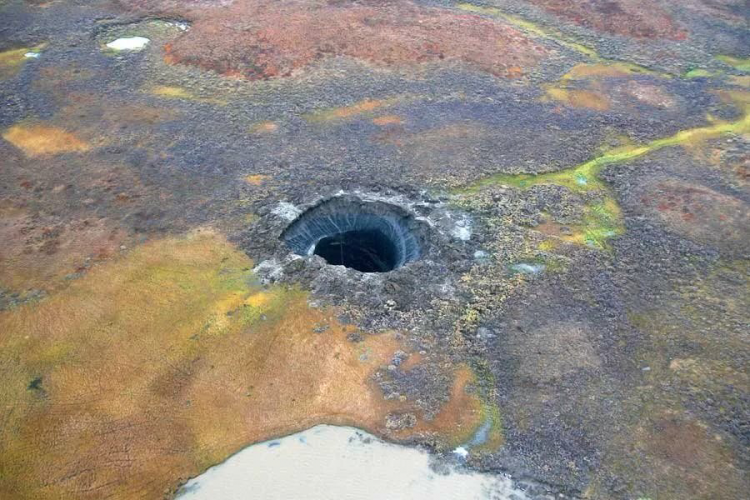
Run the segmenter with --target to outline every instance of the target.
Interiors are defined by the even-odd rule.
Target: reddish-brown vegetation
[[[295,0],[239,0],[219,8],[215,5],[194,2],[180,6],[174,2],[141,1],[134,3],[135,7],[151,12],[183,16],[193,20],[192,29],[167,47],[167,61],[197,65],[224,74],[260,79],[289,76],[295,71],[329,57],[346,56],[382,67],[402,67],[436,61],[456,61],[497,76],[518,78],[528,67],[533,67],[547,51],[512,27],[472,14],[459,13],[446,9],[424,7],[407,0],[350,2],[345,1]]]
[[[575,1],[565,0],[529,0],[533,3],[556,15],[581,26],[612,34],[642,39],[647,38],[654,38],[680,40],[686,38],[687,32],[679,27],[665,11],[653,0],[579,0]]]

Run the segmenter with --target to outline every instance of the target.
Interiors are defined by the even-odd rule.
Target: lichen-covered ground
[[[743,499],[750,488],[750,261],[750,37],[744,0],[383,0],[0,0],[0,498],[170,498],[181,484],[249,444],[323,423],[354,425],[389,440],[427,447],[444,460],[461,460],[450,451],[463,445],[467,468],[508,473],[537,497],[612,499]],[[340,192],[404,206],[430,226],[423,258],[391,273],[364,275],[311,258],[293,258],[279,236],[297,212]],[[115,50],[106,44],[129,36],[149,39],[141,50]]]

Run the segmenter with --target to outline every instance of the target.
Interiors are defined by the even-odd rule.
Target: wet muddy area
[[[148,498],[238,494],[237,474],[268,459],[258,452],[278,438],[290,443],[325,424],[331,435],[320,456],[338,447],[335,435],[362,429],[384,455],[416,453],[424,467],[401,471],[421,478],[416,496],[439,484],[478,492],[475,498],[740,499],[748,489],[748,315],[750,82],[748,18],[741,1],[557,1],[553,0],[425,1],[222,0],[50,1],[0,0],[0,375],[0,498]],[[336,487],[369,493],[371,482],[354,479]],[[281,454],[277,479],[284,483],[294,461]]]

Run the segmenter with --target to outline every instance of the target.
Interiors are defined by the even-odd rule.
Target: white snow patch
[[[25,59],[26,58],[35,58],[33,59],[39,58],[41,54],[38,52],[28,52],[24,54]]]
[[[426,451],[387,443],[366,432],[354,428],[323,425],[286,437],[252,445],[186,483],[177,496],[180,500],[249,500],[253,499],[274,500],[304,499],[309,500],[424,500],[447,499],[476,500],[526,500],[525,491],[515,487],[509,477],[499,474],[486,474],[464,470],[455,466],[448,466],[446,473],[437,473],[430,466],[430,456]]]
[[[458,456],[463,459],[464,459],[469,455],[469,451],[464,447],[460,446],[458,447],[452,451],[452,453]]]
[[[280,202],[272,211],[272,213],[288,221],[292,221],[296,219],[302,212],[299,208],[292,204],[288,202]]]
[[[471,220],[467,217],[463,217],[456,221],[451,233],[452,236],[462,241],[467,241],[471,238],[472,232],[472,227]]]
[[[119,51],[139,51],[145,48],[150,42],[148,38],[136,36],[137,37],[128,37],[120,38],[106,44],[108,48]]]

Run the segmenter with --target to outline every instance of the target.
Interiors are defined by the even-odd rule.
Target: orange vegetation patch
[[[258,174],[251,175],[245,176],[244,180],[249,184],[255,186],[259,186],[263,184],[263,183],[270,178],[268,175]]]
[[[404,98],[394,97],[386,99],[366,99],[347,106],[317,111],[307,114],[306,119],[312,122],[321,122],[337,120],[346,120],[384,108],[392,106]]]
[[[613,106],[621,106],[636,102],[663,109],[673,107],[676,103],[674,98],[662,87],[656,84],[644,83],[632,77],[648,73],[645,69],[624,63],[577,64],[555,84],[546,86],[546,92],[545,99],[560,102],[571,107],[592,109],[598,111],[607,111]]]
[[[356,344],[347,338],[356,329],[339,323],[335,311],[309,308],[305,292],[279,287],[263,289],[253,281],[252,262],[217,233],[206,229],[181,237],[152,241],[100,266],[43,301],[0,313],[0,405],[3,409],[0,430],[0,498],[157,498],[248,444],[323,423],[355,425],[383,435],[388,413],[415,410],[411,401],[386,400],[372,378],[375,371],[388,364],[397,349],[403,349],[395,334],[366,335]],[[433,423],[418,422],[419,430],[450,442],[457,425],[462,436],[471,425],[478,401],[464,390],[472,375],[465,370],[459,372],[451,400]]]
[[[542,233],[549,236],[553,236],[559,238],[565,236],[567,236],[571,234],[570,228],[567,226],[556,222],[550,221],[545,221],[533,227],[533,229]]]
[[[497,76],[516,77],[535,65],[548,52],[513,27],[472,14],[460,13],[447,9],[423,6],[409,0],[371,1],[361,2],[306,0],[237,0],[223,9],[186,3],[182,6],[170,0],[138,0],[134,2],[121,2],[124,8],[189,17],[194,20],[191,30],[167,46],[167,61],[196,65],[228,75],[240,75],[254,80],[287,76],[324,58],[346,56],[365,61],[383,67],[404,67],[428,62],[457,61]]]
[[[23,151],[27,156],[32,157],[70,152],[85,152],[91,149],[90,145],[81,140],[71,133],[59,128],[41,125],[33,125],[27,126],[17,125],[10,128],[3,133],[3,138]]]
[[[58,0],[25,0],[25,3],[29,4],[36,7],[46,8],[50,6]]]
[[[431,432],[443,436],[448,435],[453,437],[451,444],[452,447],[469,440],[482,420],[482,404],[478,397],[467,392],[467,387],[475,382],[475,375],[467,366],[461,366],[456,371],[450,399],[432,421],[418,420],[417,425],[408,432]]]
[[[614,78],[625,77],[637,73],[633,68],[623,64],[611,64],[595,63],[591,64],[585,63],[581,63],[576,65],[567,73],[562,78],[562,80],[578,80],[593,79]]]
[[[385,115],[373,119],[372,121],[375,125],[382,126],[398,125],[403,124],[403,119],[396,115]]]
[[[250,132],[258,134],[259,133],[268,133],[277,131],[279,127],[275,122],[269,121],[265,121],[254,124],[250,129]]]
[[[346,118],[377,109],[385,104],[383,101],[373,100],[364,100],[352,106],[335,109],[332,113],[334,117],[341,118]]]

